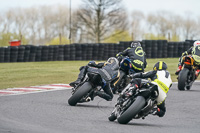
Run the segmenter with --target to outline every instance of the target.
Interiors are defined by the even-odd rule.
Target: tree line
[[[165,39],[169,41],[179,41],[187,39],[191,40],[194,39],[200,39],[200,17],[193,17],[191,13],[187,13],[183,16],[175,14],[169,11],[162,11],[146,14],[141,11],[133,11],[130,15],[122,4],[122,0],[82,0],[82,5],[77,9],[71,9],[69,5],[62,5],[42,6],[26,8],[17,8],[8,10],[0,13],[0,46],[6,46],[10,40],[16,39],[21,40],[23,44],[43,45],[46,44],[58,44],[81,43],[115,43],[121,41],[126,41],[148,39]]]

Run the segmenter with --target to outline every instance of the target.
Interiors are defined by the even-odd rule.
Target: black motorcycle
[[[130,58],[126,56],[121,56],[119,57],[118,58],[119,62],[120,60],[120,74],[118,82],[116,84],[113,88],[113,93],[120,93],[123,89],[124,88],[125,88],[130,81],[130,77],[129,76],[130,74],[134,74],[135,72],[131,62]]]
[[[121,92],[119,96],[116,104],[114,109],[111,114],[108,118],[111,121],[113,121],[117,119],[118,123],[122,124],[126,124],[132,120],[133,119],[137,119],[142,118],[144,119],[147,115],[151,113],[153,108],[156,106],[156,98],[158,97],[159,93],[157,86],[149,81],[144,79],[142,79],[142,86],[138,88],[134,87],[134,84],[130,83],[127,85],[125,89]]]
[[[88,72],[85,77],[83,81],[74,88],[72,90],[72,95],[68,100],[68,104],[72,106],[76,106],[77,102],[78,103],[88,102],[94,99],[94,91],[97,90],[99,91],[102,90],[102,85],[103,87],[106,83],[107,82],[103,79],[102,78],[100,74],[98,73],[92,72]],[[113,80],[109,82],[113,82],[112,81],[114,82],[115,79],[113,79]]]

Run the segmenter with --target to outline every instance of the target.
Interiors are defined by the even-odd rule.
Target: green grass
[[[51,62],[36,62],[16,63],[0,63],[0,89],[10,88],[17,87],[22,87],[38,85],[42,85],[56,83],[69,83],[72,81],[76,80],[77,77],[79,73],[79,67],[87,64],[89,62],[87,61],[55,61]],[[177,82],[176,77],[178,77],[174,74],[177,68],[178,60],[178,58],[170,58],[162,59],[158,58],[160,59],[147,59],[148,66],[145,71],[153,70],[152,69],[154,65],[157,61],[162,61],[166,62],[168,66],[168,70],[171,74],[173,82]]]

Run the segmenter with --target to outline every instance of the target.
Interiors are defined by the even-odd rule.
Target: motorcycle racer
[[[115,56],[119,59],[119,63],[122,59],[122,56],[127,56],[131,59],[132,65],[136,73],[137,72],[143,72],[146,67],[147,63],[146,61],[145,52],[144,52],[142,47],[141,46],[140,42],[132,42],[131,45],[131,47],[129,47],[122,52],[119,53]]]
[[[70,83],[69,85],[73,87],[75,87],[80,83],[81,83],[85,76],[87,72],[95,72],[100,74],[102,78],[102,79],[106,81],[106,85],[103,85],[103,88],[104,92],[102,91],[95,91],[95,94],[93,95],[97,95],[102,98],[108,101],[111,101],[113,97],[113,94],[111,89],[111,85],[116,84],[117,80],[119,76],[119,64],[118,60],[114,57],[110,57],[106,62],[102,63],[96,63],[95,61],[91,61],[85,66],[80,67],[80,72],[76,81]]]
[[[159,91],[158,98],[156,99],[157,103],[157,107],[155,107],[151,113],[160,117],[163,117],[165,115],[166,109],[165,104],[165,100],[167,96],[168,91],[172,84],[172,82],[170,74],[167,70],[167,66],[165,62],[161,61],[160,61],[156,63],[153,68],[153,71],[151,71],[144,73],[137,73],[130,76],[133,78],[131,82],[135,84],[135,87],[141,86],[141,79],[149,78],[151,79],[151,83],[155,84],[155,87],[157,87]]]
[[[195,73],[196,77],[197,78],[200,73],[200,59],[198,58],[200,55],[200,41],[196,41],[194,42],[192,47],[186,51],[182,53],[182,55],[179,59],[178,68],[176,72],[174,73],[177,75],[178,75],[182,68],[183,64],[182,60],[183,56],[188,55],[192,55],[195,61],[194,64],[195,67],[196,65],[197,69]]]

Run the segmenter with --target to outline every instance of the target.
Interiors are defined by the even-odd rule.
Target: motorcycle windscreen
[[[127,71],[132,68],[130,59],[129,58],[125,58],[121,63],[120,66],[123,70]]]

